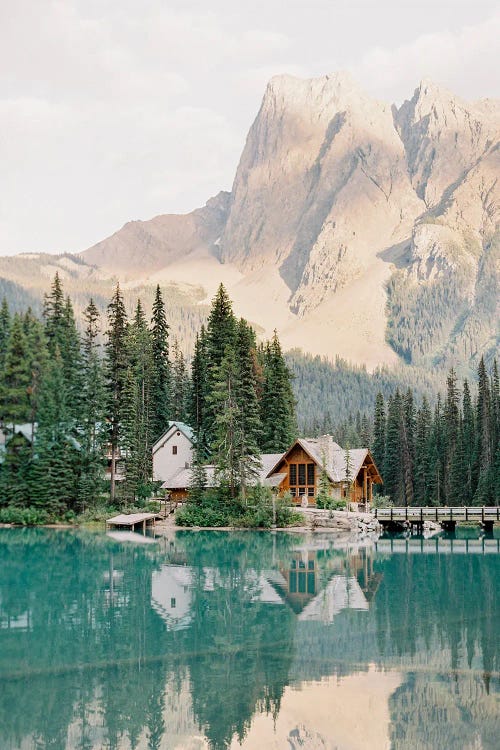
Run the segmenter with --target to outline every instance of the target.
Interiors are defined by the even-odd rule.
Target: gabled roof
[[[255,484],[263,484],[269,486],[274,486],[272,479],[268,481],[268,476],[270,472],[270,468],[274,466],[277,461],[283,454],[261,454],[260,458],[261,462],[261,467],[255,481]],[[192,468],[181,468],[162,484],[162,489],[184,489],[188,488],[191,482]],[[215,465],[205,465],[206,487],[215,487],[217,484],[215,476]]]
[[[331,482],[338,483],[347,480],[346,473],[346,450],[342,448],[329,436],[324,436],[319,438],[298,438],[288,451],[280,456],[267,476],[271,475],[277,470],[281,460],[289,454],[295,446],[299,445],[321,469],[325,463],[326,473]],[[349,449],[351,468],[351,480],[357,476],[368,456],[379,474],[378,470],[374,463],[368,448]]]
[[[195,440],[195,436],[192,428],[184,422],[178,421],[169,421],[169,427],[155,443],[152,450],[154,454],[162,445],[169,435],[177,431],[181,431],[189,441],[194,444]]]

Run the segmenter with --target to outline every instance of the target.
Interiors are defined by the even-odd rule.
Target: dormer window
[[[178,446],[174,445],[172,447],[172,453],[173,455],[177,455],[177,447]]]

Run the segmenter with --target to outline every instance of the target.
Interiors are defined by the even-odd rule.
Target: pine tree
[[[381,472],[383,470],[385,457],[386,427],[385,407],[383,394],[379,392],[376,397],[374,419],[373,434],[372,453],[375,463]]]
[[[197,442],[194,447],[189,490],[189,500],[194,503],[201,504],[207,487],[207,479],[205,467],[205,452],[201,445]]]
[[[189,385],[186,362],[177,340],[175,338],[172,349],[171,379],[172,395],[172,420],[186,422],[187,420],[187,413]]]
[[[237,377],[235,385],[236,400],[239,408],[239,437],[240,441],[239,450],[240,459],[239,480],[243,501],[246,497],[246,488],[249,483],[254,483],[261,468],[261,464],[259,444],[262,430],[257,392],[256,359],[256,348],[255,333],[245,320],[241,319],[238,324],[236,345]]]
[[[206,425],[208,406],[208,360],[206,334],[205,328],[203,325],[200,332],[196,337],[193,359],[192,358],[190,385],[188,399],[187,418],[195,433],[198,447],[201,451],[208,456],[207,431]]]
[[[488,376],[483,357],[481,357],[478,370],[478,394],[476,412],[476,450],[478,470],[478,480],[474,500],[475,505],[488,505],[492,500],[492,478],[491,474],[492,460],[492,441],[491,398]]]
[[[286,450],[296,437],[297,429],[295,413],[295,400],[291,384],[291,376],[282,354],[280,343],[275,330],[272,340],[265,346],[264,361],[264,380],[261,404],[262,438],[261,446],[264,452],[277,452]]]
[[[118,284],[108,308],[108,329],[106,333],[105,358],[108,395],[108,404],[107,409],[110,428],[111,473],[110,496],[112,505],[115,498],[116,468],[116,463],[118,455],[120,436],[120,421],[123,409],[123,393],[127,368],[126,336],[127,332],[127,318],[122,294]]]
[[[403,401],[403,418],[401,424],[401,440],[404,478],[404,498],[405,506],[410,506],[414,504],[414,483],[415,441],[415,410],[412,389],[408,389]]]
[[[157,439],[167,430],[172,411],[171,400],[171,378],[169,358],[169,327],[167,321],[164,303],[159,284],[157,286],[153,304],[151,324],[151,333],[153,364],[152,399],[151,403],[152,413],[152,424],[153,440]]]
[[[54,516],[58,516],[67,509],[76,507],[79,477],[79,464],[78,447],[71,435],[72,420],[69,408],[63,360],[57,346],[44,375],[41,386],[38,416],[39,416],[36,446],[36,457],[30,475],[30,497],[33,505],[44,509]]]
[[[79,500],[83,509],[98,496],[103,476],[103,453],[106,437],[105,431],[106,395],[103,367],[99,354],[99,348],[98,338],[100,331],[100,316],[92,298],[84,312],[84,319],[86,323],[82,344],[82,387],[81,410],[79,417],[81,449],[81,472],[79,492]]]
[[[429,443],[429,450],[427,462],[429,467],[429,499],[431,504],[439,506],[443,504],[444,458],[444,434],[442,406],[441,398],[439,394],[435,406]]]
[[[80,347],[80,337],[77,328],[71,300],[68,295],[65,302],[63,315],[62,342],[60,345],[60,350],[63,363],[65,380],[67,389],[69,414],[75,424],[78,420],[81,408],[82,384],[82,367]]]
[[[417,410],[416,425],[415,450],[415,470],[414,489],[415,501],[417,505],[427,505],[429,501],[429,476],[430,470],[429,461],[432,415],[427,398],[424,396],[421,407]]]
[[[50,293],[44,296],[44,302],[43,315],[45,322],[45,330],[48,342],[49,353],[53,356],[57,347],[58,347],[61,354],[64,346],[65,314],[65,302],[62,284],[58,272],[56,272]]]
[[[212,304],[208,320],[206,333],[207,339],[207,349],[211,368],[219,367],[226,354],[227,347],[233,347],[235,343],[237,323],[232,310],[232,303],[223,284],[221,283]]]
[[[4,368],[5,355],[10,332],[11,318],[9,308],[5,297],[4,296],[0,309],[0,374]]]
[[[224,287],[221,283],[212,302],[210,313],[208,319],[206,333],[206,350],[208,363],[207,374],[208,393],[212,394],[215,388],[220,366],[228,347],[234,347],[236,336],[236,320],[232,310],[232,304]],[[203,428],[207,445],[213,444],[215,433],[215,421],[216,415],[213,410],[213,399],[209,397],[206,403],[206,412]]]
[[[152,476],[152,451],[153,439],[151,402],[154,373],[154,365],[151,334],[148,329],[140,300],[138,300],[133,321],[128,328],[126,341],[127,363],[128,364],[123,392],[121,421],[122,427],[123,443],[126,453],[126,489],[131,499],[146,497]]]
[[[226,354],[215,371],[214,387],[211,394],[211,406],[215,415],[213,438],[211,450],[215,467],[215,474],[222,490],[227,488],[231,498],[235,499],[239,486],[242,454],[241,456],[240,414],[237,399],[237,384],[238,376],[236,360],[234,349],[228,345]]]
[[[30,377],[29,393],[30,411],[29,420],[31,424],[32,446],[32,451],[34,445],[35,425],[37,418],[38,406],[40,389],[43,376],[48,363],[49,356],[44,328],[40,320],[34,317],[29,308],[24,317],[23,324],[26,335],[27,342]]]
[[[31,380],[29,364],[28,343],[24,332],[22,318],[16,314],[13,320],[11,330],[6,349],[1,391],[0,392],[1,414],[5,423],[12,425],[12,432],[16,423],[28,422],[30,415],[29,388]]]
[[[346,444],[344,459],[345,463],[345,476],[346,488],[347,506],[349,510],[349,503],[352,498],[352,488],[354,479],[353,474],[353,469],[349,443]]]
[[[0,414],[5,424],[4,431],[6,438],[4,459],[1,467],[3,496],[0,502],[21,506],[29,495],[27,484],[27,473],[31,454],[31,450],[24,437],[17,434],[16,425],[28,421],[30,412],[30,398],[29,394],[30,374],[28,344],[20,316],[15,314],[7,343],[0,383]]]
[[[452,464],[454,464],[455,471],[459,471],[456,458],[457,444],[460,417],[459,404],[459,393],[457,387],[456,375],[452,367],[447,378],[447,393],[444,405],[443,416],[443,437],[444,443],[443,448],[444,452],[443,459],[444,472],[443,491],[444,499],[447,504],[453,505],[455,501],[452,494],[452,483],[456,485],[456,478],[452,480]]]
[[[319,508],[326,508],[330,507],[331,501],[331,486],[326,469],[326,456],[324,452],[322,454],[322,463],[318,483],[318,492],[316,498],[316,503]]]
[[[404,422],[402,398],[398,389],[394,395],[389,399],[387,415],[386,440],[384,468],[383,474],[385,490],[390,496],[395,505],[403,505],[405,498],[405,483],[404,470],[402,456],[402,435]]]
[[[477,472],[475,466],[475,460],[476,456],[475,451],[475,420],[469,386],[466,379],[463,384],[462,415],[463,413],[462,428],[463,454],[464,467],[463,484],[464,482],[463,495],[466,504],[470,504],[473,500],[474,492],[477,481]]]

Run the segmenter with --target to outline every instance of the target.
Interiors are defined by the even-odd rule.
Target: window
[[[305,485],[306,483],[306,465],[304,464],[299,464],[298,467],[298,481],[299,485]]]
[[[293,498],[302,498],[304,495],[310,498],[315,497],[315,490],[316,468],[314,463],[305,463],[289,464],[289,484],[290,493]]]
[[[315,483],[315,465],[311,463],[307,465],[307,484],[310,485],[314,485]]]
[[[172,453],[173,455],[177,455],[177,447],[178,446],[174,445],[172,447]]]
[[[172,609],[176,607],[176,598],[171,598],[170,603],[170,605]]]

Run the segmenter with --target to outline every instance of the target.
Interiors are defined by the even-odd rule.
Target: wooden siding
[[[287,473],[279,488],[280,494],[296,491],[293,501],[296,505],[301,504],[302,493],[297,494],[297,487],[305,487],[308,495],[308,505],[315,505],[319,479],[322,468],[297,442],[281,460],[273,473]],[[365,500],[372,502],[372,483],[381,483],[381,478],[369,452],[364,462],[352,484],[349,498],[347,498],[347,486],[345,482],[331,483],[332,488],[339,498],[346,499],[354,503],[359,503]],[[290,476],[290,466],[303,464],[305,468],[305,475],[307,480],[308,466],[312,464],[315,468],[313,485],[307,483],[299,484],[298,479],[292,484]],[[313,494],[307,492],[309,487],[313,487]]]

